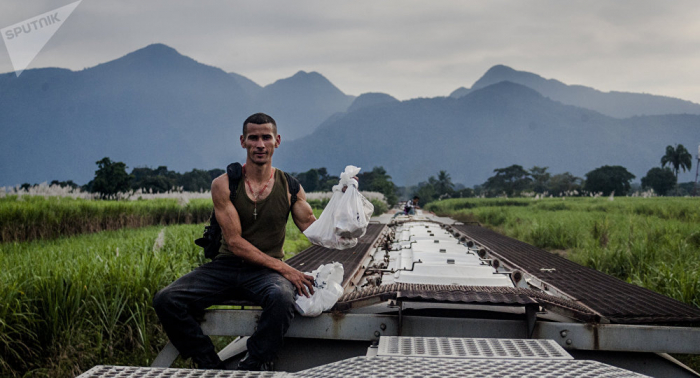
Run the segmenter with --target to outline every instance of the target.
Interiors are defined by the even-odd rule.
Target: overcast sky
[[[39,54],[28,68],[61,67],[77,70],[114,59],[152,43],[163,43],[200,62],[244,75],[262,85],[290,76],[300,70],[320,72],[347,94],[357,95],[367,92],[384,92],[401,99],[447,95],[460,86],[470,86],[492,65],[501,64],[572,84],[580,84],[606,91],[613,90],[652,93],[700,102],[700,1],[642,1],[638,0],[578,1],[547,0],[535,1],[398,0],[230,1],[120,1],[84,0]],[[0,29],[67,4],[73,0],[47,1],[3,0],[0,4]],[[0,51],[0,72],[14,71],[7,52],[3,47]]]

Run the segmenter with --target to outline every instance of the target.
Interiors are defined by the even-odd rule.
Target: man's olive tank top
[[[239,183],[234,204],[239,216],[242,228],[242,237],[263,252],[273,257],[281,259],[284,255],[283,246],[286,233],[286,226],[289,213],[289,203],[286,177],[281,170],[275,168],[275,181],[270,195],[264,199],[257,201],[257,218],[254,219],[255,202],[247,196],[245,184],[243,177]],[[219,252],[221,257],[234,255],[230,250],[222,235],[221,246]]]

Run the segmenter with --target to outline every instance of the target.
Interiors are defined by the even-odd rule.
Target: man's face
[[[254,164],[263,165],[270,162],[275,149],[280,145],[281,140],[280,136],[275,133],[274,127],[271,123],[259,124],[248,123],[246,127],[246,135],[240,135],[241,146],[247,150],[247,159]]]

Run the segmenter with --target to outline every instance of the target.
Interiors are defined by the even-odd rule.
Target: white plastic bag
[[[370,202],[358,192],[358,181],[352,178],[359,173],[360,168],[351,165],[346,167],[344,172],[340,176],[339,184],[333,187],[333,195],[321,215],[304,233],[312,244],[335,249],[344,249],[354,247],[357,243],[359,237],[363,236],[375,207]],[[341,192],[343,187],[347,187],[345,193]]]
[[[339,198],[343,193],[339,190],[336,191],[334,186],[332,196],[325,208],[317,220],[312,223],[303,233],[309,240],[312,244],[332,248],[334,248],[324,244],[324,240],[328,239],[333,233],[333,211],[339,202]]]
[[[336,235],[346,238],[358,238],[364,235],[368,224],[369,220],[365,212],[365,201],[369,202],[358,192],[356,179],[352,181],[341,198],[335,210],[336,215],[335,230]]]
[[[303,232],[312,244],[334,249],[344,249],[354,247],[357,243],[357,239],[347,238],[343,238],[335,234],[335,211],[343,194],[341,186],[337,185],[333,187],[333,194],[329,202],[322,213],[316,221]]]
[[[323,312],[331,309],[343,293],[341,284],[343,279],[344,271],[342,264],[336,262],[322,265],[311,273],[306,273],[315,277],[314,286],[314,294],[309,297],[302,295],[296,295],[295,306],[296,310],[303,316],[310,317],[314,317],[319,315]]]

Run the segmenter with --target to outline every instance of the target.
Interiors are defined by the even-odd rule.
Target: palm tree
[[[436,188],[439,194],[443,195],[448,194],[452,192],[454,188],[454,184],[452,183],[450,175],[446,171],[440,170],[438,175]]]
[[[666,153],[661,159],[662,168],[669,164],[670,164],[675,173],[677,182],[679,170],[683,169],[684,172],[691,169],[692,163],[692,156],[682,144],[678,144],[675,149],[670,145],[666,147]]]

